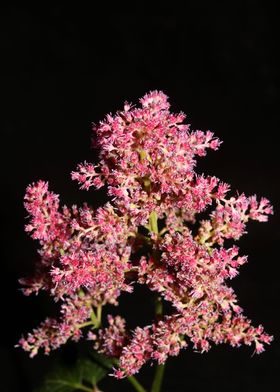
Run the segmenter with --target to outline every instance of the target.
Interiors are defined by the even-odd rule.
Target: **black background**
[[[70,173],[80,161],[97,159],[90,149],[91,123],[101,120],[105,114],[121,108],[125,100],[136,103],[139,98],[152,89],[163,90],[170,98],[173,111],[185,111],[193,129],[212,130],[224,142],[218,152],[212,152],[205,158],[199,160],[198,171],[214,175],[231,184],[233,190],[268,197],[275,207],[275,215],[265,224],[249,223],[247,235],[239,242],[243,253],[249,255],[249,263],[241,268],[241,274],[231,282],[240,299],[240,304],[255,325],[262,323],[267,332],[276,336],[273,342],[262,355],[251,357],[253,347],[236,349],[226,346],[215,346],[209,353],[201,355],[188,350],[168,363],[163,391],[202,391],[206,389],[221,391],[271,391],[278,387],[280,350],[279,343],[279,209],[279,147],[276,139],[279,129],[279,64],[276,57],[280,47],[277,38],[277,12],[268,1],[214,2],[185,2],[185,8],[174,5],[152,9],[151,4],[135,3],[133,10],[118,4],[113,8],[105,3],[103,10],[68,2],[43,6],[40,1],[31,5],[17,5],[11,2],[1,11],[1,56],[3,83],[4,112],[1,121],[1,224],[2,232],[1,260],[1,326],[0,353],[2,374],[0,392],[31,391],[57,356],[67,356],[74,347],[51,354],[48,358],[41,355],[31,360],[24,352],[13,347],[22,334],[30,330],[54,310],[49,299],[44,296],[26,298],[20,293],[17,279],[31,272],[36,255],[36,244],[24,234],[25,214],[22,203],[26,185],[39,179],[49,180],[51,189],[60,194],[62,203],[79,205],[85,200],[96,206],[106,201],[104,193],[79,191],[77,184],[71,181]],[[146,292],[138,289],[135,295],[121,301],[122,312],[128,311],[131,326],[148,322],[153,307]],[[104,390],[130,391],[130,386],[124,381],[118,382],[111,379],[102,385]],[[143,374],[143,382],[147,384],[152,369],[148,365]]]

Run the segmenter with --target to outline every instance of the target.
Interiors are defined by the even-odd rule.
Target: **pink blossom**
[[[24,228],[28,232],[32,232],[32,238],[47,241],[52,241],[61,234],[60,231],[63,230],[61,219],[61,215],[58,211],[59,201],[58,195],[48,191],[48,183],[39,180],[38,183],[27,187],[24,206],[32,218],[29,224]]]
[[[257,200],[256,196],[230,195],[230,186],[214,176],[200,175],[195,172],[196,158],[205,156],[208,150],[217,150],[221,143],[212,132],[192,131],[189,124],[184,123],[186,115],[170,113],[168,97],[160,91],[152,91],[140,99],[140,107],[125,103],[124,110],[109,115],[94,128],[94,147],[99,149],[99,162],[95,164],[86,162],[79,164],[76,171],[72,172],[72,179],[77,181],[82,189],[106,187],[110,201],[95,210],[89,205],[67,207],[59,205],[59,196],[48,190],[48,182],[39,181],[28,186],[25,197],[25,207],[29,215],[29,222],[26,227],[32,238],[39,241],[39,257],[33,276],[21,279],[25,295],[45,290],[60,304],[61,317],[58,321],[49,318],[20,341],[19,345],[33,357],[41,347],[47,354],[70,339],[79,340],[82,336],[82,328],[89,328],[88,339],[94,341],[93,348],[101,353],[118,359],[119,365],[112,374],[119,379],[137,373],[147,361],[164,363],[168,357],[178,355],[181,349],[191,346],[197,352],[207,352],[213,344],[227,343],[234,347],[254,344],[256,353],[264,352],[264,344],[270,344],[272,337],[265,333],[262,326],[254,327],[244,315],[234,291],[229,285],[230,280],[238,275],[241,267],[248,260],[230,240],[238,240],[246,231],[246,224],[250,219],[263,222],[274,212],[267,198]],[[158,316],[147,326],[129,329],[122,317],[108,315],[106,327],[101,324],[101,308],[108,304],[118,305],[118,299],[122,292],[132,293],[136,284],[145,285],[172,306],[171,314]],[[200,213],[209,210],[209,217],[197,222]]]
[[[52,349],[55,349],[64,344],[71,338],[76,341],[80,339],[82,335],[80,329],[80,324],[81,324],[90,317],[91,310],[90,305],[92,299],[88,296],[78,297],[77,295],[69,298],[61,304],[61,320],[59,321],[49,318],[42,322],[39,327],[34,329],[33,332],[28,334],[27,338],[21,338],[19,344],[24,350],[30,352],[30,357],[34,357],[40,348],[44,349],[44,354],[49,354]]]
[[[142,366],[147,360],[151,358],[151,354],[153,350],[152,342],[150,334],[150,327],[148,326],[143,328],[137,327],[133,332],[133,336],[128,345],[125,345],[122,351],[119,361],[119,367],[123,373],[118,373],[118,369],[115,373],[115,377],[121,378],[127,375],[132,375],[138,372]]]
[[[125,320],[119,316],[113,317],[112,315],[108,315],[107,318],[109,326],[103,329],[99,329],[98,333],[94,334],[91,332],[88,333],[88,339],[95,341],[94,349],[110,357],[119,357],[123,348],[127,342],[127,335],[125,325]]]

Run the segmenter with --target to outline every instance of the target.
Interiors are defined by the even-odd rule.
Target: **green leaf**
[[[68,392],[81,391],[92,392],[97,383],[105,377],[109,370],[108,366],[103,366],[100,361],[100,365],[97,361],[84,358],[79,358],[74,366],[67,366],[59,364],[46,376],[42,386],[35,392]]]
[[[47,375],[41,387],[36,392],[71,392],[84,390],[90,392],[92,389],[86,387],[81,383],[80,379],[80,375],[75,368],[68,368],[60,366],[60,367],[54,370]]]
[[[110,358],[98,353],[95,351],[91,351],[89,354],[92,359],[93,363],[94,362],[101,367],[107,370],[107,372],[112,369],[112,368],[114,364],[114,359]]]
[[[78,365],[80,368],[80,373],[82,376],[82,380],[85,381],[94,386],[96,386],[98,382],[104,378],[108,372],[108,370],[103,367],[102,367],[97,363],[93,362],[88,359],[79,359],[78,361]]]

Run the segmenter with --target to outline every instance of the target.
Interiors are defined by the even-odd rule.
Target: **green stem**
[[[102,307],[100,304],[97,309],[97,317],[94,311],[93,309],[90,315],[91,319],[91,321],[88,321],[77,326],[79,330],[80,329],[88,326],[92,326],[91,325],[95,328],[99,328],[101,324],[102,311]]]
[[[147,155],[146,151],[142,149],[141,149],[139,150],[138,151],[140,156],[140,160],[143,161],[144,161]]]
[[[86,322],[78,325],[77,328],[79,329],[92,325],[93,325],[95,324],[91,321],[87,322]]]
[[[131,376],[127,377],[127,380],[133,385],[134,389],[138,392],[146,392],[146,391],[143,387],[134,376]]]
[[[149,219],[149,223],[148,227],[147,227],[150,232],[157,234],[159,233],[158,228],[158,224],[157,219],[158,221],[157,213],[154,211],[153,210],[150,214]],[[160,263],[160,250],[157,248],[153,248],[153,244],[152,246],[152,250],[151,255],[156,265]]]
[[[92,392],[92,388],[89,388],[81,384],[77,384],[76,387],[77,389],[87,392]]]
[[[152,386],[151,392],[160,392],[164,374],[165,364],[158,364],[156,368],[155,374]],[[157,319],[161,318],[163,314],[163,305],[162,298],[158,296],[157,296],[155,300],[155,314]]]
[[[170,229],[168,227],[164,227],[159,233],[159,236],[161,236]]]
[[[97,325],[98,323],[98,321],[95,313],[93,309],[92,310],[90,315],[92,322],[93,325]]]
[[[157,366],[154,379],[152,386],[151,392],[160,392],[162,383],[165,366],[165,364],[160,364],[162,365],[157,365]]]
[[[157,317],[161,317],[163,313],[163,305],[162,298],[158,296],[157,296],[155,300],[155,314]]]
[[[153,211],[150,213],[149,222],[150,231],[154,232],[154,233],[158,234],[158,230],[157,217],[157,213],[154,211]]]
[[[97,325],[98,327],[101,326],[102,322],[102,305],[99,305],[97,309]]]

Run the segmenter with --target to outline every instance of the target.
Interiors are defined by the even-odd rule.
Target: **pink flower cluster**
[[[88,296],[85,298],[81,298],[77,295],[66,298],[61,307],[61,312],[62,318],[60,322],[55,319],[48,318],[43,322],[42,322],[38,328],[34,329],[32,334],[28,334],[27,338],[20,338],[19,345],[25,350],[30,352],[30,357],[34,357],[37,353],[39,348],[43,348],[45,354],[49,354],[51,349],[55,349],[66,343],[69,338],[78,341],[81,336],[81,331],[79,327],[83,322],[89,318],[91,313],[90,306],[92,299]]]
[[[196,156],[204,156],[207,149],[217,150],[221,142],[211,132],[191,131],[190,126],[183,123],[186,115],[170,113],[166,95],[155,90],[140,99],[141,108],[125,103],[123,111],[108,116],[94,128],[95,136],[94,146],[100,149],[98,164],[83,162],[71,176],[78,181],[82,189],[99,188],[106,185],[111,201],[96,210],[85,204],[81,207],[59,207],[59,197],[48,190],[48,183],[40,181],[27,187],[25,206],[31,219],[25,230],[40,243],[39,258],[33,277],[21,279],[25,295],[44,289],[61,304],[61,317],[59,321],[48,319],[19,343],[33,357],[41,347],[46,353],[71,339],[79,340],[82,328],[89,328],[88,339],[94,340],[94,349],[118,360],[119,365],[113,374],[118,378],[134,374],[150,359],[163,364],[169,356],[175,356],[191,342],[195,350],[202,352],[209,350],[211,343],[228,343],[233,346],[255,344],[255,353],[264,351],[263,343],[270,343],[273,338],[264,332],[262,326],[255,327],[243,316],[234,291],[226,282],[238,274],[240,268],[248,259],[240,254],[237,246],[227,246],[227,240],[238,240],[245,232],[248,219],[264,222],[273,211],[267,199],[263,198],[258,202],[255,196],[228,196],[229,186],[215,177],[200,175],[195,172]],[[124,318],[108,316],[108,326],[102,326],[101,309],[108,303],[116,305],[122,291],[132,292],[135,284],[144,284],[164,301],[173,304],[173,315],[158,315],[151,325],[133,330],[126,329]],[[211,205],[210,219],[199,221],[198,215]],[[195,230],[194,223],[198,220],[199,227]]]

